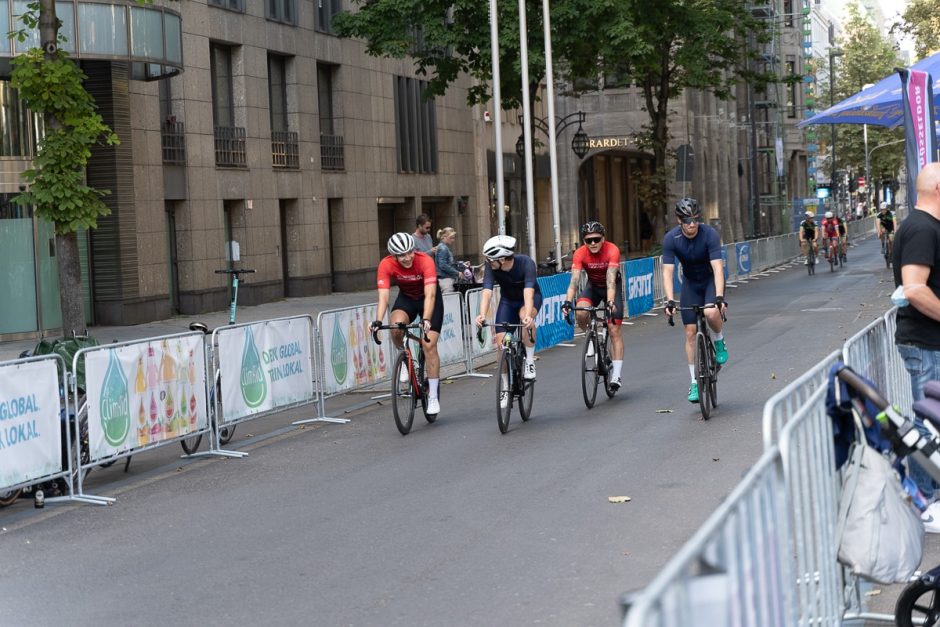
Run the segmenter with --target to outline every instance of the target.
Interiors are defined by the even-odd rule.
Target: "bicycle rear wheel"
[[[940,592],[934,587],[919,580],[907,585],[897,600],[895,611],[896,623],[899,627],[912,627],[916,625],[936,625],[940,617]]]
[[[699,333],[696,340],[695,367],[695,374],[699,389],[699,407],[704,420],[708,420],[711,412],[711,394],[712,390],[711,381],[711,373],[708,360],[707,345],[704,335]]]
[[[412,427],[416,402],[412,380],[413,374],[409,366],[408,353],[403,349],[396,359],[392,374],[393,412],[396,426],[402,435],[407,435]],[[400,376],[403,368],[408,372],[407,380],[402,382]]]
[[[610,383],[613,376],[612,373],[612,361],[610,358],[610,337],[609,330],[601,351],[601,358],[606,365],[604,369],[604,374],[603,379],[605,392],[608,398],[613,398],[617,391],[611,387]]]
[[[502,349],[499,361],[499,366],[497,372],[497,389],[496,402],[498,425],[500,432],[504,435],[508,430],[513,401],[513,385],[511,367],[512,367],[510,350],[506,349]]]
[[[596,400],[598,380],[598,353],[595,336],[589,332],[586,340],[582,360],[582,388],[584,401],[587,408],[590,409],[594,406]],[[593,348],[593,355],[588,355],[589,348]]]

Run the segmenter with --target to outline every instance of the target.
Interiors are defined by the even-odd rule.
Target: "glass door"
[[[33,218],[30,210],[12,203],[12,197],[16,194],[0,194],[0,268],[4,268],[0,275],[0,292],[3,296],[0,300],[0,334],[35,332],[39,327],[37,302]]]

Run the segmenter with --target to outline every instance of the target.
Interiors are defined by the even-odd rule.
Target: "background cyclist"
[[[829,259],[830,240],[834,239],[838,244],[839,240],[839,221],[834,216],[833,212],[828,211],[824,214],[824,218],[821,223],[822,237],[824,250],[827,262]]]
[[[566,315],[571,309],[574,296],[580,282],[582,268],[586,271],[588,279],[586,286],[577,296],[577,306],[597,306],[602,303],[607,307],[611,324],[608,327],[611,340],[612,375],[610,385],[615,391],[621,387],[621,373],[624,354],[621,323],[623,318],[623,294],[620,270],[620,252],[617,246],[605,239],[606,228],[599,222],[591,221],[581,226],[581,235],[584,245],[578,248],[573,257],[571,269],[571,279],[562,308]],[[586,330],[590,319],[588,311],[577,311],[576,316],[580,329]],[[588,356],[593,355],[593,344],[588,347]]]
[[[499,324],[522,324],[531,330],[531,340],[528,332],[521,334],[526,354],[523,378],[530,380],[537,378],[534,361],[535,333],[534,321],[542,305],[542,296],[537,280],[537,266],[534,260],[524,254],[515,254],[516,238],[505,235],[497,235],[487,240],[484,244],[482,252],[487,262],[484,275],[479,314],[476,319],[476,325],[482,326],[492,298],[494,285],[499,285],[501,290],[499,303],[494,320],[497,324],[496,342],[498,346],[502,346],[503,335],[508,329]]]
[[[818,254],[818,246],[817,241],[819,236],[817,226],[815,222],[815,213],[808,211],[804,215],[804,219],[800,224],[799,228],[800,232],[800,244],[802,253],[806,258],[806,264],[809,264],[808,250],[811,243],[813,252],[814,257]]]
[[[411,234],[400,232],[392,235],[387,244],[388,255],[380,261],[377,272],[378,301],[377,310],[377,320],[372,322],[372,329],[380,327],[389,303],[390,288],[393,282],[399,286],[399,293],[392,307],[389,318],[390,324],[404,323],[409,324],[420,315],[427,340],[422,339],[421,343],[424,354],[429,386],[427,414],[435,415],[441,412],[438,395],[440,362],[437,345],[443,322],[444,310],[443,299],[437,297],[438,290],[436,268],[433,259],[424,253],[414,251],[415,243]],[[392,330],[391,335],[394,344],[401,350],[403,344],[404,331]],[[408,373],[396,373],[407,382]]]
[[[883,241],[887,238],[886,244],[889,257],[892,252],[895,227],[895,219],[893,214],[890,210],[889,206],[887,202],[882,202],[880,206],[880,210],[876,217],[876,226],[879,239]]]
[[[671,317],[676,311],[673,282],[676,261],[682,263],[683,279],[679,306],[714,304],[719,307],[704,310],[711,337],[714,343],[717,364],[727,363],[728,354],[722,332],[723,324],[721,313],[727,306],[724,297],[724,267],[722,262],[720,237],[716,230],[708,225],[702,224],[701,212],[697,201],[692,198],[683,198],[676,203],[675,209],[678,225],[666,233],[663,242],[663,282],[666,301],[665,314]],[[689,401],[695,403],[699,402],[699,392],[694,369],[696,318],[694,311],[682,310],[681,315],[686,334],[685,349],[691,381],[688,396]]]

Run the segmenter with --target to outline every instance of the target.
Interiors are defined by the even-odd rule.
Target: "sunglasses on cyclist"
[[[701,223],[702,221],[701,217],[686,217],[681,219],[681,223],[685,225],[689,225]]]
[[[584,238],[584,242],[587,244],[597,244],[601,242],[603,238],[599,236],[595,237],[588,237]]]

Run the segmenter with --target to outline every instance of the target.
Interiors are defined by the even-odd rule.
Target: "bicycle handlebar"
[[[400,330],[405,332],[408,337],[418,340],[421,340],[422,338],[410,333],[409,330],[414,329],[423,329],[422,325],[418,324],[413,324],[409,325],[402,322],[388,325],[382,325],[372,329],[371,333],[372,333],[373,340],[377,345],[381,345],[383,343],[378,338],[378,331],[383,330]],[[431,342],[427,334],[423,332],[423,342]]]
[[[564,317],[569,326],[573,326],[573,322],[569,313],[573,311],[575,312],[580,311],[590,312],[594,314],[601,311],[605,313],[603,320],[607,320],[609,313],[606,306],[586,307],[578,307],[576,306],[569,309],[568,310]]]
[[[675,311],[697,311],[712,308],[716,308],[717,304],[711,303],[713,304],[697,305],[686,307],[674,306]],[[667,321],[670,326],[676,326],[672,315],[667,315]],[[720,313],[722,320],[726,322],[727,318],[723,310]]]
[[[215,270],[215,274],[230,274],[234,275],[243,274],[254,273],[257,271],[254,269],[247,269],[241,268],[239,269],[221,269]]]
[[[889,406],[889,402],[872,386],[863,380],[848,366],[842,366],[837,372],[837,377],[860,394],[872,402],[879,411],[885,411]]]
[[[482,337],[483,328],[488,326],[490,327],[517,328],[527,328],[529,337],[529,340],[534,342],[534,337],[532,328],[520,323],[499,323],[496,322],[492,323],[485,323],[479,327],[477,334],[478,341],[483,342],[483,335]]]

